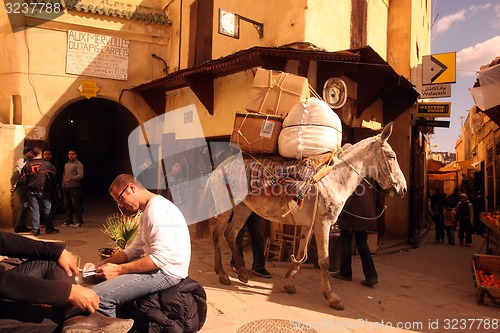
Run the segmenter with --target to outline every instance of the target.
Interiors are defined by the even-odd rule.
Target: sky
[[[455,144],[461,133],[461,126],[474,102],[469,90],[474,84],[481,66],[488,64],[500,55],[500,2],[496,0],[431,0],[432,7],[431,22],[431,54],[436,54],[452,52],[456,52],[456,83],[452,84],[451,97],[435,99],[439,102],[451,102],[451,118],[437,118],[437,120],[450,120],[450,128],[435,128],[434,135],[431,139],[431,145],[436,145],[432,150],[438,152],[455,152]]]

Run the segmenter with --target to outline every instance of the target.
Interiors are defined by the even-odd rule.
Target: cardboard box
[[[480,304],[494,305],[499,306],[500,304],[500,288],[496,287],[481,285],[478,280],[478,274],[480,270],[494,275],[498,278],[500,275],[500,256],[490,255],[474,254],[472,260],[472,267],[473,281],[476,288],[477,303]]]
[[[283,119],[278,116],[250,113],[237,113],[235,120],[233,132],[229,142],[236,143],[242,151],[253,153],[266,153],[273,154],[278,152],[278,139],[282,124]]]
[[[283,72],[269,70],[258,68],[247,100],[246,111],[265,114],[278,115],[284,118],[295,104],[303,98],[310,98],[309,86],[307,78]]]

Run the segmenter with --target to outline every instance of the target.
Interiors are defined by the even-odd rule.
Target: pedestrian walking
[[[64,171],[62,181],[62,189],[66,215],[66,220],[63,226],[68,227],[68,226],[77,227],[83,227],[84,223],[83,219],[82,200],[81,181],[84,176],[84,166],[77,158],[77,151],[71,148],[68,153],[68,160],[64,167]],[[76,215],[76,222],[73,222],[73,216]]]
[[[458,237],[461,245],[464,245],[464,239],[465,237],[465,246],[470,248],[472,241],[472,228],[474,224],[474,219],[473,208],[472,204],[468,199],[467,194],[463,193],[460,196],[460,201],[455,208],[456,214],[459,224]]]
[[[433,220],[435,224],[435,242],[437,243],[444,242],[445,234],[444,221],[444,217],[443,213],[447,205],[447,198],[441,189],[437,189],[435,193],[431,198],[431,208],[432,212]]]
[[[449,245],[455,245],[455,238],[454,234],[455,234],[456,225],[455,212],[453,208],[448,206],[444,211],[444,226],[445,232],[448,242]]]

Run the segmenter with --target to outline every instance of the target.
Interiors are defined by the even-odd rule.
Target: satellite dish
[[[347,88],[345,83],[341,78],[332,77],[325,82],[323,89],[323,100],[333,109],[338,109],[342,108],[345,104],[347,100]]]

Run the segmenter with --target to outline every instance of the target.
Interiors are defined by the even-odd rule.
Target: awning
[[[490,119],[498,125],[500,125],[500,60],[498,57],[486,68],[479,71],[477,80],[473,88],[469,90],[475,102],[476,107],[483,111]]]
[[[473,161],[472,159],[468,159],[470,160],[460,161],[456,162],[459,164],[461,170],[474,169],[475,169],[475,166],[472,165]]]
[[[470,159],[469,160],[453,162],[446,165],[438,170],[441,173],[445,172],[458,171],[462,170],[463,171],[470,169],[474,169],[477,164],[472,166],[474,160]]]
[[[485,160],[481,160],[471,163],[471,166],[475,168],[477,168],[477,167],[480,163],[484,161]]]
[[[306,76],[310,61],[317,61],[317,87],[323,87],[324,82],[330,77],[344,75],[357,82],[357,108],[358,116],[378,99],[382,99],[384,107],[383,120],[385,124],[392,121],[417,101],[418,93],[407,79],[400,75],[369,46],[342,51],[332,52],[313,49],[296,49],[288,47],[262,47],[256,46],[230,55],[171,73],[164,77],[132,88],[131,90],[140,94],[158,115],[165,113],[166,96],[165,92],[187,87],[191,89],[207,109],[209,113],[213,113],[214,105],[214,79],[257,67],[268,69],[284,71],[288,60],[299,60],[299,75]]]
[[[444,181],[449,180],[456,180],[457,173],[455,172],[447,172],[449,173],[444,173],[428,174],[428,180],[440,180]]]
[[[455,172],[459,170],[459,167],[456,162],[453,162],[446,165],[438,170],[440,172],[449,172],[453,171]]]

